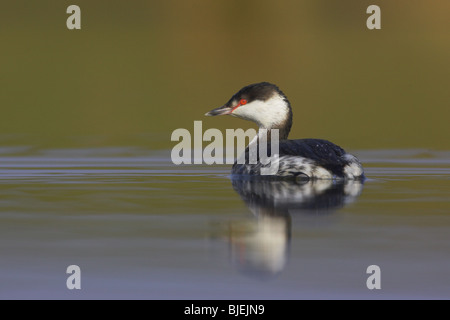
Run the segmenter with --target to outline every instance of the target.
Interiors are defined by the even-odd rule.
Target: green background
[[[28,144],[49,147],[140,145],[155,149],[170,148],[177,143],[169,141],[172,131],[177,128],[186,128],[193,132],[193,120],[204,120],[203,128],[246,128],[255,126],[242,120],[228,117],[206,118],[203,113],[223,104],[241,87],[254,82],[267,81],[277,84],[290,99],[294,113],[294,123],[290,138],[326,138],[349,149],[411,148],[448,149],[450,133],[450,1],[445,1],[227,1],[196,0],[186,1],[12,1],[4,2],[0,11],[0,109],[0,145]],[[367,30],[366,25],[366,8],[374,3],[381,7],[381,30]],[[66,25],[66,9],[71,3],[81,7],[81,30],[67,30]]]

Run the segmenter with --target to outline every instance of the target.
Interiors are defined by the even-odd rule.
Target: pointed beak
[[[233,109],[225,105],[218,108],[212,110],[206,113],[205,116],[210,116],[225,115],[230,114],[232,110]]]

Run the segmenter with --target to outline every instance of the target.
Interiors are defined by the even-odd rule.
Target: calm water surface
[[[421,150],[376,150],[354,151],[365,165],[367,178],[364,184],[306,183],[232,181],[229,176],[230,166],[175,166],[171,164],[168,151],[157,152],[136,148],[29,150],[23,146],[0,149],[0,298],[68,298],[221,299],[378,298],[450,298],[450,153]],[[81,267],[81,290],[68,290],[66,268],[73,264]],[[381,290],[367,290],[368,265],[378,265],[381,269]]]

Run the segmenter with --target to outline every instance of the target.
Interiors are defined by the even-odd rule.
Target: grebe
[[[279,129],[279,163],[278,170],[275,176],[280,177],[291,177],[303,179],[349,179],[360,180],[364,179],[364,172],[362,166],[356,157],[346,152],[340,147],[326,140],[316,139],[287,140],[292,124],[292,111],[289,101],[282,91],[276,85],[266,82],[262,82],[243,87],[223,106],[212,110],[205,114],[206,116],[229,115],[255,122],[259,127],[259,134],[250,144],[257,142],[262,129],[267,129],[270,136],[270,129]],[[239,175],[260,175],[262,165],[259,161],[255,164],[239,164],[235,161],[232,170],[232,174]],[[246,158],[248,160],[249,146],[246,147]],[[269,136],[266,141],[270,141]],[[268,151],[270,146],[269,142]]]

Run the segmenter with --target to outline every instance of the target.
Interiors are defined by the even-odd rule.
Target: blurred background
[[[0,146],[32,145],[46,148],[120,146],[128,145],[145,146],[152,149],[169,149],[177,143],[169,141],[172,131],[177,128],[186,128],[193,132],[193,120],[204,120],[203,128],[249,128],[252,124],[230,117],[205,118],[203,113],[223,104],[241,87],[254,82],[267,81],[277,84],[290,99],[294,113],[294,124],[290,138],[324,138],[351,149],[406,148],[449,149],[450,90],[450,2],[446,0],[420,1],[286,1],[212,1],[206,0],[174,1],[20,1],[3,2],[0,14]],[[71,3],[81,7],[81,30],[67,30],[66,25],[66,9]],[[371,3],[381,6],[381,30],[368,30],[366,9]]]

